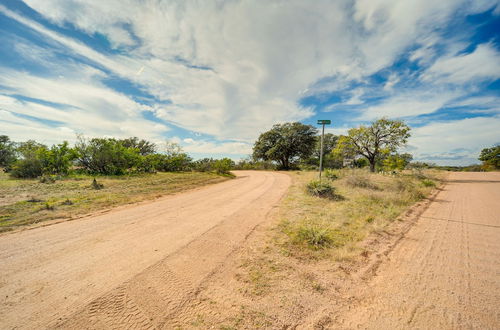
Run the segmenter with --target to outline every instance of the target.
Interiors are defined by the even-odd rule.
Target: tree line
[[[189,171],[193,170],[202,171],[212,171],[222,174],[227,174],[234,165],[233,161],[227,158],[219,159],[204,159],[195,161],[176,144],[166,141],[163,152],[159,152],[156,144],[146,140],[133,137],[124,139],[106,138],[92,138],[88,139],[80,134],[74,146],[70,147],[68,141],[50,146],[31,140],[23,142],[15,142],[5,135],[0,135],[0,166],[13,177],[20,178],[35,178],[45,175],[57,175],[64,176],[74,172],[80,172],[95,175],[120,175],[132,173],[153,173],[158,171],[171,172]]]
[[[268,170],[313,169],[319,167],[320,151],[320,137],[315,127],[297,122],[274,125],[270,130],[261,134],[253,146],[253,152],[250,157],[236,163],[228,158],[218,159],[206,158],[195,161],[176,144],[167,141],[161,153],[155,143],[134,137],[124,139],[106,138],[86,138],[80,134],[73,148],[66,142],[49,146],[31,140],[24,142],[13,142],[7,135],[0,135],[0,166],[13,177],[22,178],[34,178],[46,175],[67,175],[74,171],[97,175],[121,175],[131,173],[142,173],[192,171],[213,171],[225,175],[232,169],[257,169]],[[346,135],[325,134],[323,156],[324,168],[359,167],[368,166],[372,172],[379,170],[388,171],[401,170],[409,166],[413,158],[411,154],[398,152],[407,143],[411,130],[403,121],[383,118],[374,121],[369,125],[361,125],[348,131]],[[494,170],[500,168],[500,144],[492,147],[483,149],[479,158],[484,164],[472,167],[475,170]],[[423,162],[412,162],[414,167],[437,167]]]
[[[340,168],[348,165],[352,166],[361,167],[368,165],[373,173],[378,168],[392,170],[404,168],[413,159],[410,154],[399,154],[398,149],[404,146],[410,136],[410,128],[402,121],[383,118],[373,122],[369,127],[363,125],[349,130],[347,135],[336,136],[330,133],[325,134],[323,154],[325,168]],[[286,170],[308,166],[318,166],[320,155],[320,137],[316,128],[310,125],[295,122],[274,125],[272,129],[262,134],[254,144],[253,153],[254,158],[258,159],[275,161],[279,164],[279,168]]]
[[[368,166],[373,173],[377,170],[390,171],[401,170],[410,165],[414,167],[439,167],[432,164],[420,162],[412,162],[413,156],[408,153],[400,153],[399,150],[406,146],[408,139],[411,135],[411,128],[400,120],[392,120],[385,117],[374,121],[369,125],[362,125],[350,129],[346,135],[336,136],[332,134],[324,134],[324,152],[323,156],[325,168],[339,168],[347,166],[356,167]],[[320,157],[320,139],[317,129],[313,126],[297,122],[273,125],[272,129],[260,135],[253,148],[253,158],[257,160],[272,161],[278,164],[279,169],[287,170],[297,168],[318,167]],[[482,149],[479,159],[483,165],[464,167],[474,170],[494,170],[500,168],[500,145]]]

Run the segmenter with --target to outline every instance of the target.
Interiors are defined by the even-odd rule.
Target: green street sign
[[[327,125],[331,124],[331,120],[318,120],[317,123],[320,124]]]

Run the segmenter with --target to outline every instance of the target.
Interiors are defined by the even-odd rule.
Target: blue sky
[[[208,156],[238,159],[250,154],[255,139],[274,124],[293,120],[314,125],[317,119],[331,119],[333,124],[328,131],[339,135],[349,128],[383,117],[404,119],[413,129],[407,150],[417,159],[441,164],[464,165],[476,162],[479,150],[500,142],[500,1],[425,0],[291,1],[237,1],[27,0],[23,1],[5,0],[0,3],[0,132],[19,142],[32,138],[49,144],[75,140],[76,135],[121,137],[136,136],[154,141],[160,145],[167,139],[178,143],[195,158]]]

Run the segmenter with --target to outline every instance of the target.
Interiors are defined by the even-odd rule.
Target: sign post
[[[320,155],[319,174],[319,181],[321,182],[322,171],[323,167],[323,161],[324,137],[324,133],[325,125],[329,125],[331,124],[331,120],[318,120],[317,123],[321,125],[322,125],[322,131],[320,147]]]

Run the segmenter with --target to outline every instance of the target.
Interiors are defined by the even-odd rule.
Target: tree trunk
[[[369,159],[370,165],[370,170],[371,172],[375,172],[375,159]]]

